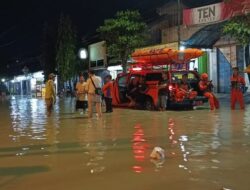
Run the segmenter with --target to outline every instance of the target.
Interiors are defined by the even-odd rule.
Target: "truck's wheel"
[[[145,104],[145,109],[147,110],[151,110],[149,111],[154,110],[155,106],[154,108],[154,104],[151,98],[147,98]]]

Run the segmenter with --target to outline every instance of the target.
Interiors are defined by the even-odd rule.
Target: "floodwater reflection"
[[[51,118],[46,116],[44,100],[40,99],[18,97],[0,102],[1,125],[0,142],[0,189],[6,190],[13,189],[25,189],[30,188],[39,190],[48,189],[58,190],[69,189],[118,189],[123,190],[171,188],[173,190],[185,189],[189,190],[236,189],[249,190],[250,142],[250,108],[248,104],[245,111],[236,110],[231,112],[226,104],[222,105],[220,110],[213,112],[209,110],[152,112],[126,109],[114,109],[113,114],[104,114],[102,119],[88,119],[86,114],[74,113],[74,99],[68,98],[58,100]],[[165,160],[150,160],[150,153],[157,145],[165,150],[166,156]]]
[[[142,173],[143,171],[143,167],[140,162],[144,162],[145,161],[146,155],[145,149],[147,148],[146,141],[143,128],[142,127],[140,124],[138,124],[134,126],[135,130],[134,135],[133,133],[132,146],[134,158],[136,161],[136,165],[133,166],[133,171],[136,173]]]

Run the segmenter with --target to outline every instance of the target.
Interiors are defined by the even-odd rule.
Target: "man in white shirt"
[[[88,114],[90,118],[93,116],[93,108],[94,104],[96,106],[96,110],[99,117],[103,116],[102,115],[101,107],[101,103],[102,99],[101,98],[101,94],[96,94],[96,89],[100,89],[102,83],[101,78],[95,75],[93,70],[89,70],[88,75],[89,73],[89,79],[88,77],[86,84],[87,82],[85,89],[88,94]]]

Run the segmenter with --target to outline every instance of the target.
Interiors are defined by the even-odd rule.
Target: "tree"
[[[76,33],[73,27],[71,19],[67,15],[66,17],[62,14],[61,14],[58,27],[56,51],[56,62],[59,75],[62,82],[64,82],[71,79],[71,77],[73,77],[75,71],[76,65],[75,67],[76,61]]]
[[[116,13],[115,18],[111,19],[107,19],[104,21],[104,25],[99,27],[97,31],[101,33],[102,38],[106,41],[108,50],[108,55],[111,57],[115,57],[121,60],[123,68],[123,72],[126,72],[127,68],[127,61],[130,55],[134,50],[136,48],[144,45],[146,38],[146,24],[142,21],[140,13],[137,11],[132,11],[128,10],[126,11],[121,11]]]
[[[245,62],[246,66],[249,66],[250,64],[250,50],[249,46],[250,42],[250,14],[246,14],[248,15],[244,15],[238,16],[233,18],[224,25],[223,29],[223,33],[226,34],[227,34],[235,38],[240,44],[244,46],[244,50]],[[249,80],[250,78],[250,74],[248,74]]]
[[[224,25],[223,29],[223,33],[226,34],[227,34],[235,38],[240,44],[245,46],[249,44],[250,44],[250,14],[246,15],[243,15],[235,17],[230,20]]]

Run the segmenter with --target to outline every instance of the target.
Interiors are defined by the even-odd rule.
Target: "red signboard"
[[[199,7],[191,9],[185,9],[183,12],[183,21],[184,25],[193,25],[208,24],[216,22],[220,22],[228,19],[235,16],[250,13],[250,0],[229,0],[231,1],[213,4],[207,6]]]

